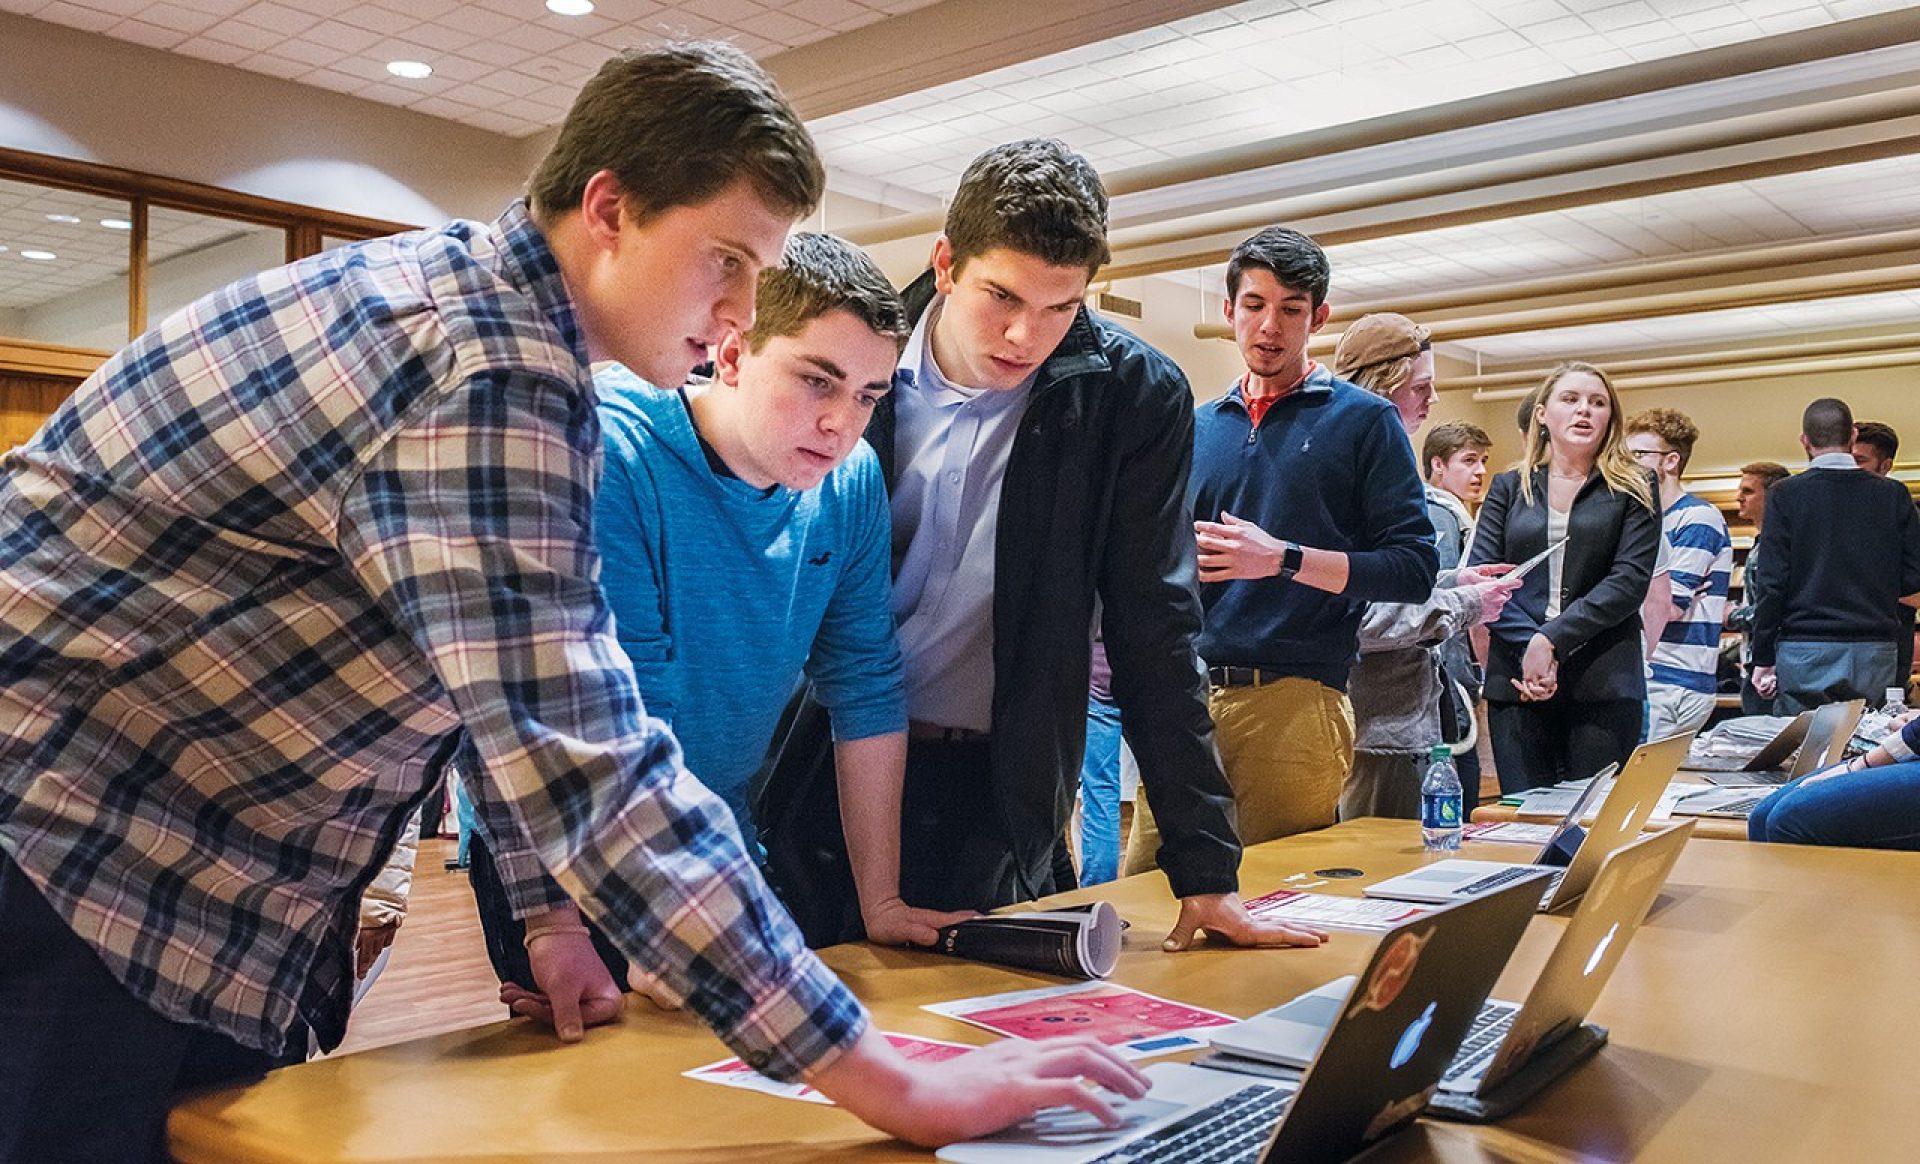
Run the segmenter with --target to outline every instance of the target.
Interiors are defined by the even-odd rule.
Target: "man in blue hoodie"
[[[1329,318],[1330,264],[1318,244],[1297,231],[1271,226],[1238,244],[1228,262],[1225,314],[1249,371],[1221,397],[1198,407],[1189,498],[1195,522],[1205,623],[1197,646],[1209,669],[1210,704],[1226,774],[1235,791],[1240,836],[1246,845],[1330,825],[1353,760],[1354,725],[1346,688],[1366,602],[1422,602],[1432,589],[1439,564],[1415,458],[1394,404],[1335,376],[1308,356],[1309,339]],[[1137,814],[1126,872],[1147,867],[1157,839],[1148,812]]]
[[[889,607],[890,523],[878,460],[860,437],[876,404],[891,390],[894,364],[908,332],[904,306],[873,261],[846,242],[822,234],[795,234],[779,265],[761,274],[754,327],[729,333],[717,347],[712,380],[664,392],[616,364],[594,374],[607,460],[595,507],[595,539],[603,557],[602,581],[647,709],[672,727],[690,770],[728,805],[750,845],[757,836],[747,790],[767,751],[783,708],[804,675],[830,714],[853,873],[867,937],[879,942],[932,944],[938,926],[967,915],[909,909],[899,893],[899,818],[907,724],[902,663]],[[473,880],[494,967],[504,982],[532,986],[521,923],[513,918],[485,842],[476,845]],[[614,975],[625,977],[626,962],[602,933],[589,929],[590,940]]]

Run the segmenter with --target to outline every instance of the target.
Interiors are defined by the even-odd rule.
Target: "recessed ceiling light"
[[[0,253],[6,253],[10,248],[5,245],[0,245]]]
[[[558,15],[567,16],[582,16],[587,15],[594,11],[594,4],[589,0],[546,0],[546,6],[548,10]]]
[[[124,231],[131,230],[133,224],[130,220],[117,218],[107,218],[99,220],[99,225],[104,228],[113,230]]]
[[[407,60],[390,61],[386,67],[388,72],[394,76],[412,80],[424,79],[431,76],[433,71],[430,65],[422,62]]]
[[[35,249],[27,249],[19,252],[22,258],[37,261],[51,261],[57,259],[57,255],[53,252]]]
[[[51,222],[61,224],[77,224],[81,222],[80,218],[71,214],[59,213],[49,213],[44,217]]]

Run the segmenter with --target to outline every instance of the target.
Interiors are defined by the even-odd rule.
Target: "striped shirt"
[[[1725,522],[1715,507],[1690,493],[1684,493],[1663,514],[1663,537],[1670,549],[1672,603],[1678,613],[1668,622],[1652,655],[1650,676],[1653,683],[1709,694],[1716,690],[1719,645],[1726,614],[1732,567],[1732,542]]]
[[[755,869],[724,806],[684,770],[674,738],[645,714],[602,593],[591,525],[602,448],[584,342],[553,254],[520,203],[493,224],[466,222],[343,248],[237,283],[182,310],[103,365],[0,470],[0,848],[134,995],[168,1018],[210,1027],[251,1046],[278,1052],[297,1016],[329,1047],[340,1040],[349,998],[356,903],[455,747],[482,820],[521,841],[529,860],[505,872],[518,911],[575,897],[637,963],[656,970],[748,1063],[784,1080],[851,1044],[867,1022],[861,1006],[809,951]]]

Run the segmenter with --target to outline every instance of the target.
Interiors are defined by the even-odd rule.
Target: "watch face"
[[[1298,572],[1304,557],[1302,547],[1296,543],[1288,542],[1283,551],[1281,567],[1279,576],[1283,579],[1290,579]]]

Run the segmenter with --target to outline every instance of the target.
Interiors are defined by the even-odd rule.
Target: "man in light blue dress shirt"
[[[893,604],[906,671],[909,745],[902,814],[901,893],[929,909],[990,908],[1073,886],[1063,841],[1084,750],[1092,623],[1097,596],[1123,727],[1166,838],[1160,860],[1183,907],[1167,947],[1185,948],[1200,930],[1240,944],[1319,944],[1321,934],[1253,922],[1239,901],[1232,798],[1219,767],[1194,640],[1199,628],[1192,531],[1183,503],[1192,451],[1192,395],[1183,375],[1163,354],[1087,310],[1082,302],[1092,275],[1106,259],[1106,195],[1090,165],[1056,141],[1028,140],[989,149],[963,174],[929,270],[903,293],[916,325],[901,360],[899,383],[867,429],[891,490],[895,582]],[[819,732],[794,731],[768,783],[775,799],[789,805],[830,793],[830,760]],[[837,814],[816,806],[799,830],[831,831]],[[786,846],[770,842],[777,881]]]

